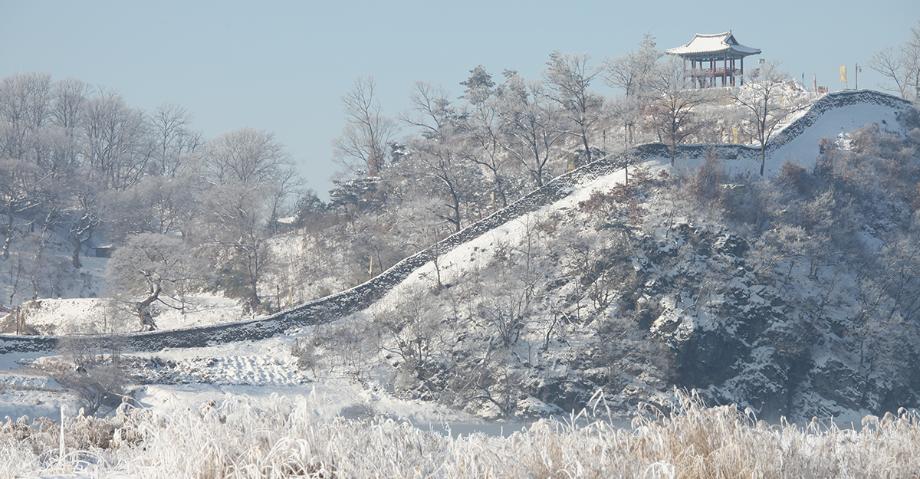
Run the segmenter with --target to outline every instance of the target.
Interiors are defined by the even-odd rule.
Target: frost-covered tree
[[[507,206],[508,196],[507,157],[502,147],[500,111],[500,102],[496,95],[495,84],[490,74],[480,65],[470,71],[470,77],[460,84],[465,87],[464,97],[470,105],[469,112],[464,115],[466,120],[465,129],[473,150],[469,156],[470,160],[484,169],[487,173],[491,187],[490,202],[492,207]]]
[[[646,108],[651,98],[656,75],[656,63],[661,54],[652,35],[646,34],[636,50],[607,62],[605,69],[607,83],[622,90],[624,97],[616,102],[618,116],[623,122],[628,145],[633,143],[634,129],[641,114]]]
[[[637,49],[621,57],[614,59],[606,64],[606,80],[610,85],[622,89],[625,96],[630,97],[641,97],[647,95],[654,80],[656,64],[661,55],[657,48],[655,39],[651,34],[646,34]]]
[[[734,90],[732,94],[735,103],[745,111],[747,118],[753,127],[754,135],[758,143],[761,158],[760,175],[764,175],[767,144],[774,133],[785,120],[794,112],[802,109],[805,105],[785,96],[783,83],[787,80],[787,76],[779,70],[775,64],[767,62],[762,64],[760,68],[752,72],[744,87]]]
[[[83,131],[85,142],[83,158],[91,170],[94,181],[104,189],[124,190],[138,182],[146,174],[155,150],[154,144],[149,137],[149,126],[142,111],[129,107],[119,95],[113,92],[104,92],[87,101],[84,114]]]
[[[5,217],[2,228],[2,235],[3,241],[0,247],[0,256],[5,259],[9,258],[11,248],[16,232],[16,220],[37,209],[42,205],[45,183],[49,183],[49,175],[41,170],[36,164],[22,160],[9,159],[0,161],[0,211]]]
[[[184,301],[182,297],[199,276],[200,268],[196,267],[189,247],[178,238],[161,234],[143,233],[129,237],[124,245],[117,249],[108,264],[106,275],[110,289],[114,290],[116,297],[131,304],[143,330],[153,330],[157,328],[151,309],[154,304],[159,304],[170,308],[181,309]]]
[[[78,167],[80,156],[82,141],[80,130],[83,119],[84,108],[88,97],[89,87],[82,81],[70,79],[56,82],[53,88],[51,104],[51,124],[57,128],[63,138],[59,152],[59,156],[55,162],[54,170],[66,171]]]
[[[500,87],[497,94],[500,102],[499,109],[502,132],[502,145],[506,153],[524,167],[530,176],[533,186],[540,187],[551,173],[552,166],[551,160],[557,158],[567,132],[561,110],[545,95],[544,89],[539,83],[527,82],[515,72],[506,72],[506,80]]]
[[[102,210],[103,206],[100,201],[103,192],[92,177],[90,172],[82,171],[76,171],[64,182],[59,182],[58,187],[66,188],[67,199],[60,211],[61,219],[60,221],[67,232],[67,238],[72,246],[71,261],[74,268],[82,268],[82,263],[80,259],[83,247],[92,237],[103,220]]]
[[[46,74],[29,73],[10,76],[0,81],[0,152],[8,158],[30,161],[41,164],[41,158],[35,158],[35,148],[37,144],[37,135],[49,118],[52,86],[50,76]]]
[[[904,99],[916,101],[920,98],[920,22],[911,29],[909,39],[899,47],[883,50],[875,54],[870,61],[869,66],[889,82],[884,88],[895,91]]]
[[[256,312],[264,307],[258,286],[270,264],[270,253],[267,242],[269,225],[281,201],[279,191],[285,191],[285,182],[289,181],[290,165],[282,147],[270,133],[247,129],[243,129],[223,135],[213,140],[205,147],[204,172],[206,178],[212,185],[203,194],[204,237],[200,240],[215,247],[211,252],[220,273],[216,287],[245,298],[248,309]]]
[[[135,185],[123,191],[110,191],[105,194],[103,200],[104,215],[111,240],[122,241],[127,235],[141,233],[180,234],[189,241],[196,236],[197,217],[203,213],[200,203],[200,199],[204,189],[199,176],[183,173],[176,176],[146,176]]]
[[[417,83],[412,96],[414,114],[405,118],[409,124],[420,129],[420,138],[412,142],[410,146],[419,176],[428,180],[429,190],[437,193],[438,202],[433,205],[433,212],[436,217],[448,223],[453,231],[459,231],[465,224],[466,205],[470,203],[478,185],[478,173],[467,159],[471,156],[458,113],[448,100],[443,92],[424,83]]]
[[[373,320],[382,333],[381,349],[397,356],[401,360],[400,369],[412,375],[411,380],[426,382],[431,374],[433,358],[444,348],[445,320],[444,314],[437,305],[427,298],[432,293],[421,288],[415,288],[402,295],[399,307],[378,312],[373,316]]]
[[[548,88],[546,94],[554,101],[561,106],[574,127],[574,134],[581,142],[585,152],[585,159],[590,162],[592,158],[590,137],[594,126],[601,118],[603,102],[603,98],[590,90],[592,83],[603,69],[589,66],[589,58],[585,55],[572,55],[553,52],[548,60],[545,77]]]
[[[650,102],[650,118],[659,139],[669,147],[672,167],[674,163],[677,146],[685,141],[685,139],[697,132],[699,125],[696,116],[696,109],[708,100],[704,91],[697,89],[688,89],[683,67],[679,61],[673,59],[654,69],[651,81],[651,89],[654,95]]]
[[[396,125],[391,119],[383,115],[376,91],[376,84],[371,77],[357,79],[352,88],[342,99],[345,108],[346,120],[345,128],[335,144],[337,153],[343,162],[349,167],[363,171],[369,178],[378,176],[386,161],[388,146],[396,132]]]
[[[213,139],[206,146],[203,156],[206,177],[217,184],[243,183],[248,184],[268,184],[276,181],[288,164],[287,158],[282,146],[270,132],[246,128],[227,133]]]
[[[175,105],[162,105],[151,115],[150,120],[151,135],[155,146],[153,172],[159,176],[174,177],[189,157],[202,144],[201,135],[190,128],[191,116],[185,108]]]

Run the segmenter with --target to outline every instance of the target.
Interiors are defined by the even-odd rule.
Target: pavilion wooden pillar
[[[744,82],[744,58],[743,56],[740,60],[740,77],[741,77],[740,81],[740,85],[743,86]]]
[[[732,57],[730,65],[731,71],[731,86],[734,87],[735,85],[735,59],[733,58]]]
[[[709,86],[713,87],[716,86],[716,59],[714,58],[711,60],[709,60]]]

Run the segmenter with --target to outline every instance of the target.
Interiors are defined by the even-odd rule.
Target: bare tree
[[[654,96],[651,102],[651,118],[660,139],[667,144],[669,148],[671,164],[674,165],[677,145],[683,143],[685,139],[697,132],[700,124],[696,121],[695,112],[696,108],[707,101],[705,94],[702,90],[685,88],[684,70],[680,62],[672,59],[654,71],[651,86]]]
[[[870,61],[869,66],[891,83],[885,88],[896,91],[903,99],[915,101],[920,98],[920,21],[916,26],[912,28],[910,38],[898,48],[882,50],[874,55]]]
[[[589,90],[592,82],[601,72],[600,68],[589,67],[587,55],[568,55],[557,52],[553,52],[550,56],[545,75],[549,88],[548,96],[560,105],[576,128],[574,135],[580,139],[585,150],[586,160],[590,162],[592,158],[590,146],[590,136],[592,128],[601,117],[603,98]]]
[[[283,169],[288,166],[288,159],[281,144],[277,142],[273,133],[246,128],[224,134],[210,141],[204,151],[206,175],[212,181],[218,184],[242,183],[247,184],[264,184],[274,182]]]
[[[183,107],[172,105],[161,105],[152,115],[150,119],[153,139],[156,149],[156,163],[153,169],[157,175],[173,177],[182,166],[187,157],[201,145],[201,138],[200,134],[190,129],[191,116]]]
[[[65,169],[76,168],[81,148],[79,133],[86,103],[89,87],[84,83],[78,80],[61,80],[54,85],[51,112],[52,123],[62,131],[65,139],[64,146],[61,152],[61,158],[56,163],[56,168]]]
[[[655,75],[656,63],[661,54],[658,50],[653,36],[646,34],[636,51],[631,52],[626,55],[607,62],[606,67],[606,81],[612,86],[622,88],[626,97],[639,97],[648,94]]]
[[[86,102],[84,130],[86,144],[83,154],[94,175],[95,180],[104,188],[123,190],[137,183],[148,171],[149,162],[155,150],[154,146],[148,135],[148,125],[141,111],[128,107],[120,96],[111,92],[103,92]]]
[[[432,358],[442,347],[444,324],[443,315],[429,299],[430,292],[420,288],[414,288],[403,295],[398,307],[378,312],[373,319],[385,336],[381,344],[382,349],[399,357],[402,361],[402,366],[412,372],[415,378],[423,382],[427,381]]]
[[[292,198],[304,184],[303,179],[293,167],[289,165],[280,169],[272,186],[269,190],[270,197],[269,216],[268,223],[271,230],[274,234],[278,232],[279,220],[285,212],[291,211],[292,205]]]
[[[885,314],[882,308],[878,308],[873,311],[890,320],[898,313],[905,322],[914,322],[920,315],[920,241],[920,232],[914,230],[909,232],[882,250],[880,257],[883,268],[879,268],[880,283],[884,286],[883,290],[892,300],[892,308]]]
[[[775,131],[793,113],[800,110],[806,106],[786,98],[783,94],[783,86],[786,76],[778,70],[775,64],[767,62],[762,64],[760,68],[752,73],[745,87],[733,90],[732,96],[736,104],[743,108],[747,114],[747,118],[753,126],[754,133],[759,145],[761,158],[760,175],[764,175],[767,144]]]
[[[480,65],[470,71],[470,77],[460,84],[466,87],[464,97],[471,104],[471,111],[466,114],[466,132],[475,148],[469,159],[487,171],[492,190],[490,200],[493,207],[497,205],[503,207],[508,205],[507,186],[505,176],[505,157],[501,142],[501,127],[498,100],[495,96],[495,84],[490,74]]]
[[[196,234],[196,228],[200,223],[200,217],[207,213],[201,209],[201,193],[207,186],[201,181],[201,177],[190,172],[183,172],[174,177],[151,175],[145,177],[137,184],[124,191],[108,191],[103,193],[100,200],[102,213],[106,223],[107,239],[116,243],[124,241],[127,236],[140,233],[181,234],[184,239],[192,241]]]
[[[528,83],[514,72],[508,72],[505,83],[501,86],[498,94],[501,102],[499,113],[501,117],[502,137],[502,146],[507,153],[525,167],[531,177],[534,186],[539,187],[543,185],[550,165],[550,161],[559,150],[566,134],[560,111],[548,102],[541,86],[537,83]]]
[[[19,74],[4,78],[0,84],[0,122],[3,126],[0,130],[0,151],[10,158],[24,160],[28,159],[39,164],[39,159],[26,157],[35,144],[35,139],[39,129],[43,126],[48,119],[51,93],[51,84],[50,75],[44,74],[28,73],[30,74]]]
[[[377,177],[385,163],[388,145],[396,131],[396,124],[382,114],[380,105],[376,95],[376,84],[371,77],[357,79],[352,88],[343,98],[346,116],[346,124],[342,134],[336,141],[335,145],[338,153],[346,162],[357,161],[369,177]]]
[[[476,175],[465,160],[471,156],[462,133],[462,127],[457,113],[442,91],[420,82],[416,84],[412,97],[415,115],[405,117],[404,121],[421,130],[421,138],[411,143],[416,162],[421,168],[418,174],[432,181],[433,189],[439,193],[443,203],[435,207],[435,215],[449,224],[454,231],[459,231],[464,223],[464,208],[476,183]]]
[[[606,67],[606,80],[608,85],[622,89],[625,96],[611,104],[612,116],[621,120],[623,125],[626,156],[626,184],[629,180],[628,161],[628,150],[635,142],[635,127],[653,97],[653,87],[656,70],[656,63],[661,54],[658,50],[653,36],[646,34],[637,50],[626,55],[607,62]]]

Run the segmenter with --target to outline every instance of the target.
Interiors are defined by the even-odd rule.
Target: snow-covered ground
[[[193,409],[204,403],[229,399],[257,405],[267,397],[296,397],[307,395],[315,399],[315,415],[359,417],[368,415],[405,418],[418,425],[454,424],[461,428],[486,429],[490,427],[477,418],[428,403],[395,399],[380,384],[359,385],[345,377],[314,377],[299,369],[291,352],[294,336],[255,341],[128,355],[139,360],[156,360],[170,364],[167,368],[134,385],[139,406],[164,410]],[[498,243],[519,244],[524,240],[528,227],[547,215],[567,211],[596,192],[606,192],[626,179],[622,170],[586,182],[566,197],[494,229],[443,254],[439,261],[443,281],[449,282],[467,269],[488,264]],[[0,355],[0,416],[56,416],[62,404],[69,410],[76,410],[77,398],[54,381],[28,367],[29,363],[50,355],[38,353]],[[896,128],[895,111],[887,106],[857,104],[826,111],[808,130],[790,142],[771,152],[767,160],[767,175],[776,175],[785,161],[792,161],[806,167],[813,166],[819,152],[819,142],[872,123],[884,128]],[[47,334],[62,334],[83,328],[86,324],[105,325],[96,331],[130,331],[129,320],[122,330],[115,322],[110,329],[108,305],[101,299],[72,299],[68,300],[42,300],[42,306],[26,320],[29,325]],[[201,308],[182,315],[174,311],[165,311],[156,318],[162,329],[181,328],[241,319],[241,311],[235,301],[220,297],[198,295],[193,300]],[[398,285],[372,307],[373,312],[390,306],[416,284],[430,284],[435,273],[434,263],[427,263]],[[749,160],[725,160],[724,165],[730,173],[756,175],[760,164]],[[631,168],[641,167],[655,174],[664,171],[674,174],[668,158],[649,158]],[[674,168],[680,172],[692,172],[704,160],[679,158]]]
[[[262,407],[279,399],[288,404],[307,397],[313,415],[326,419],[338,416],[354,419],[383,417],[409,422],[422,429],[455,434],[478,432],[490,434],[508,434],[522,428],[524,423],[508,422],[494,423],[432,403],[400,399],[389,394],[378,385],[370,384],[361,385],[344,376],[312,377],[298,368],[290,347],[294,338],[275,338],[263,341],[234,343],[203,348],[178,349],[149,353],[125,355],[123,359],[152,360],[169,364],[169,370],[160,375],[151,374],[144,381],[168,378],[168,383],[136,384],[132,392],[134,406],[155,409],[161,413],[196,410],[203,405],[229,402],[246,407]],[[58,418],[62,405],[68,415],[77,414],[80,402],[76,395],[29,365],[58,358],[39,354],[0,354],[0,418],[39,417]]]
[[[129,305],[120,304],[108,298],[69,298],[65,299],[43,299],[28,301],[21,305],[18,312],[11,312],[5,317],[0,317],[0,325],[5,333],[15,333],[19,330],[25,334],[58,335],[125,333],[140,331],[140,323],[131,310]],[[159,329],[177,329],[236,321],[247,319],[238,300],[214,294],[200,293],[186,296],[183,310],[165,307],[157,308],[155,319]],[[15,324],[18,316],[19,324]]]

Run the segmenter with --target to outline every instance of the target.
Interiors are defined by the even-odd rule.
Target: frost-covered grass
[[[0,427],[0,476],[135,477],[471,477],[912,477],[920,467],[920,417],[912,413],[865,419],[859,429],[840,429],[815,422],[803,427],[788,424],[768,425],[729,407],[706,408],[693,398],[679,397],[672,413],[666,415],[647,410],[638,412],[630,427],[618,427],[585,415],[565,421],[542,421],[504,438],[479,434],[457,437],[426,431],[404,422],[383,418],[360,420],[314,415],[309,396],[292,401],[276,398],[256,407],[230,402],[166,414],[152,410],[130,410],[108,419],[74,418],[65,425],[65,454],[60,458],[58,425],[42,421],[31,426],[8,422]]]

